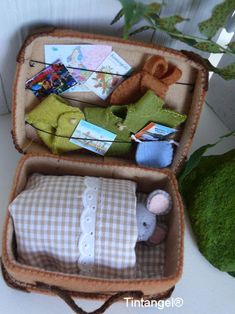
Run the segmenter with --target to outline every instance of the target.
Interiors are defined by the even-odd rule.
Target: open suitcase
[[[12,133],[15,146],[18,151],[24,154],[17,168],[9,203],[23,190],[29,175],[35,172],[39,172],[45,174],[90,176],[132,180],[136,182],[141,192],[148,192],[157,188],[163,188],[171,194],[173,199],[173,209],[170,213],[168,219],[169,232],[164,244],[164,260],[163,271],[160,276],[151,275],[135,279],[105,279],[48,271],[42,269],[21,264],[17,261],[13,223],[7,210],[3,239],[2,266],[4,278],[9,286],[27,292],[31,291],[59,295],[76,313],[86,313],[74,303],[71,297],[83,297],[93,299],[106,299],[105,304],[94,313],[103,313],[111,304],[128,296],[138,299],[142,298],[159,300],[169,297],[182,274],[183,260],[184,213],[175,175],[179,173],[187,157],[199,119],[207,88],[207,72],[197,55],[184,53],[155,45],[123,40],[118,38],[87,34],[70,30],[55,29],[47,31],[43,30],[29,36],[25,41],[18,55],[15,80],[13,90],[12,122],[13,124]],[[135,69],[150,55],[159,55],[177,66],[182,70],[183,74],[179,82],[171,86],[166,97],[166,102],[178,112],[187,114],[187,119],[178,136],[179,146],[175,153],[172,165],[167,169],[155,169],[136,166],[134,161],[128,159],[104,157],[98,157],[78,152],[56,156],[52,155],[46,147],[39,143],[28,139],[25,124],[25,113],[39,102],[30,91],[25,90],[25,81],[44,68],[43,44],[108,44]],[[73,93],[71,98],[99,104],[100,100],[94,93]],[[77,105],[77,101],[71,101],[72,105]]]

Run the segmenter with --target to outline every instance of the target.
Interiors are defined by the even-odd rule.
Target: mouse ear
[[[158,189],[149,194],[147,201],[146,207],[147,207],[149,211],[157,215],[161,215],[166,214],[171,210],[172,206],[172,199],[170,195],[170,194],[163,190]]]

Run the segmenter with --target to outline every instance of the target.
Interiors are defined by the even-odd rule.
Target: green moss
[[[183,193],[194,233],[195,233],[199,249],[212,265],[223,271],[230,272],[235,272],[235,149],[225,154],[217,156],[211,156],[203,157],[198,165],[189,175],[185,180],[183,188]]]

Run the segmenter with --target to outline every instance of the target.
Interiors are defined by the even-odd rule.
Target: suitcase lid
[[[158,55],[163,56],[166,60],[180,68],[182,72],[182,76],[176,84],[170,85],[164,102],[175,111],[188,115],[185,123],[181,125],[176,140],[180,143],[175,151],[173,161],[169,168],[175,173],[178,173],[187,157],[199,119],[207,90],[208,78],[208,73],[201,61],[199,56],[193,53],[182,52],[152,44],[148,44],[141,42],[131,41],[113,37],[83,33],[74,30],[58,29],[54,28],[49,30],[40,30],[26,38],[17,56],[17,61],[16,72],[13,87],[12,116],[12,133],[13,141],[17,150],[21,153],[50,153],[49,149],[44,145],[28,138],[27,129],[25,122],[25,113],[28,112],[40,102],[30,90],[25,89],[25,82],[44,68],[44,44],[104,44],[112,46],[113,50],[119,54],[134,70],[140,68],[148,57],[152,55]],[[94,92],[78,92],[66,94],[67,97],[71,98],[70,103],[76,107],[78,104],[78,100],[93,104],[107,106]],[[65,153],[75,158],[80,158],[84,156],[87,159],[97,159],[112,163],[135,164],[135,161],[123,158],[101,157],[88,155],[79,150],[72,153]],[[37,60],[32,64],[32,60]]]

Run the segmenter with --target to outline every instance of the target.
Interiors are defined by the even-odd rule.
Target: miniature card
[[[71,74],[76,80],[78,83],[77,85],[72,87],[65,92],[74,92],[89,91],[89,88],[86,86],[84,84],[92,73],[92,70],[96,70],[99,66],[112,51],[112,47],[105,45],[94,45],[90,44],[78,45],[63,44],[55,45],[44,45],[45,59],[45,63],[53,63],[57,59],[59,59],[66,65],[64,66],[73,67],[68,69]],[[74,69],[73,68],[81,68],[86,70]]]
[[[107,151],[112,144],[116,137],[116,134],[113,133],[95,125],[84,120],[80,120],[80,121],[73,133],[71,137],[70,142],[74,144],[79,146],[96,153],[100,155],[104,156]]]
[[[146,140],[162,139],[166,138],[171,135],[177,132],[177,130],[169,127],[163,126],[165,125],[158,124],[151,122],[145,127],[141,130],[135,134],[135,138],[141,140]]]
[[[48,95],[52,93],[59,94],[77,84],[76,80],[72,76],[68,70],[60,60],[56,60],[56,62],[49,66],[44,69],[35,75],[30,79],[26,81],[26,86],[25,84],[26,89],[31,89],[33,93],[34,93],[36,97],[41,98]]]
[[[105,73],[93,73],[86,82],[86,86],[101,98],[105,100],[110,94],[124,79],[126,74],[130,72],[131,66],[116,53],[112,51],[109,55],[97,69],[97,71],[103,72]],[[124,76],[116,75],[114,74],[120,74]]]

